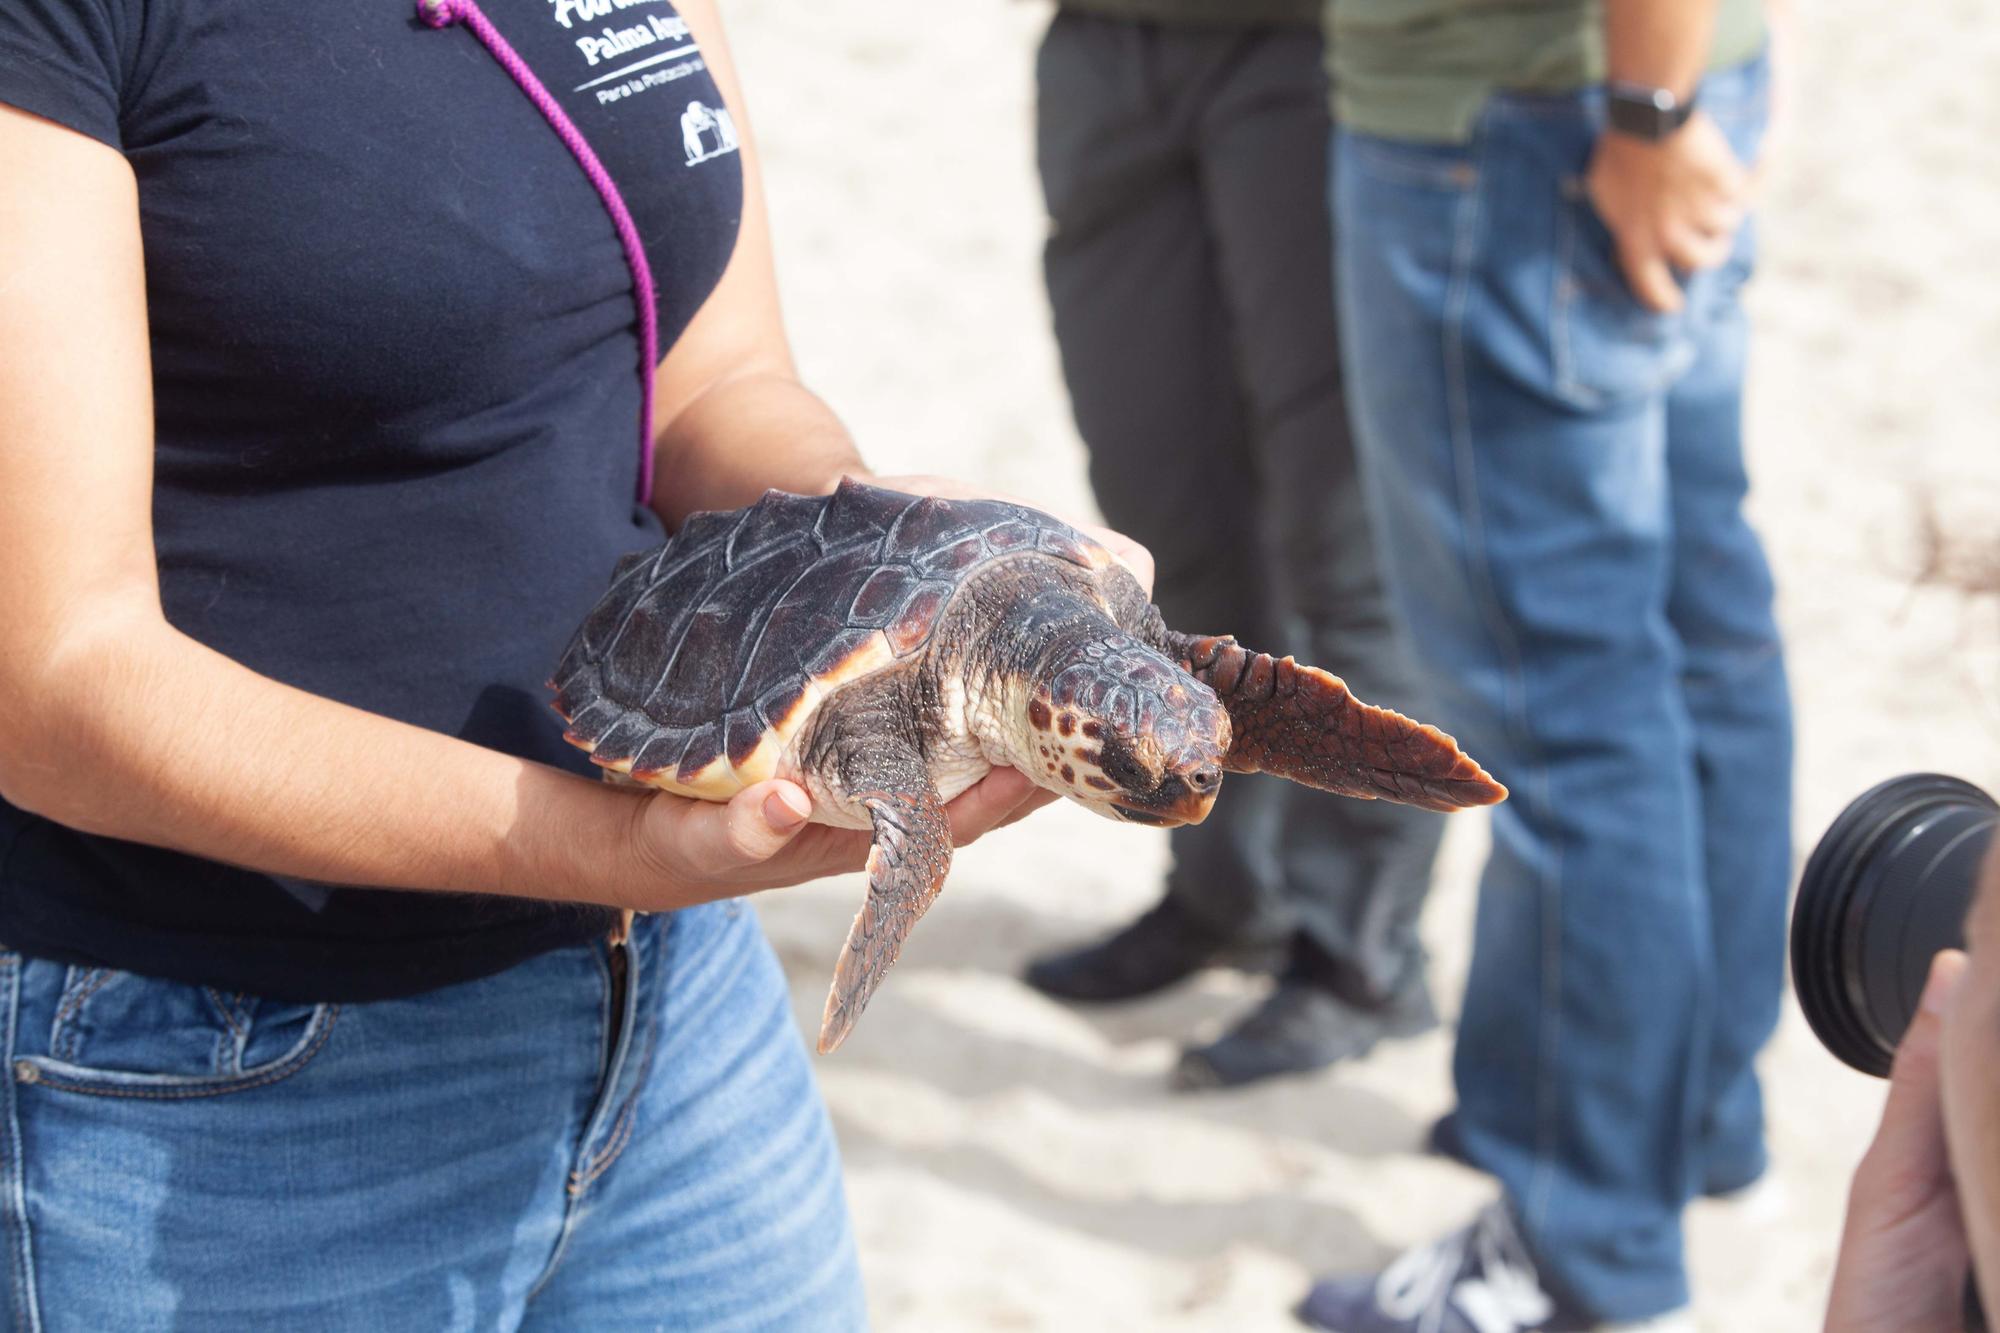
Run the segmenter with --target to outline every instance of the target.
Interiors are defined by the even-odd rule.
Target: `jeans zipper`
[[[613,1113],[631,1052],[627,1049],[632,1029],[631,943],[616,928],[606,940],[607,998],[607,1018],[604,1061],[595,1103],[585,1129],[578,1166],[571,1172],[566,1191],[573,1196],[580,1195],[594,1178],[593,1161],[603,1149],[596,1143],[608,1117]]]
[[[620,935],[614,935],[608,946],[607,966],[610,979],[608,998],[610,1016],[607,1031],[606,1065],[607,1075],[617,1067],[619,1050],[626,1026],[625,1013],[629,988],[629,943]]]

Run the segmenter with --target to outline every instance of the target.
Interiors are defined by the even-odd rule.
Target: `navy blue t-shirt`
[[[352,0],[338,5],[217,0],[8,0],[0,6],[0,100],[117,147],[135,170],[144,247],[156,419],[155,534],[165,616],[183,632],[267,676],[345,703],[544,763],[591,772],[547,705],[546,676],[621,555],[661,540],[658,521],[636,502],[640,352],[634,286],[612,221],[587,177],[540,112],[466,27],[427,28],[407,0]],[[511,898],[313,886],[70,829],[0,803],[0,942],[28,954],[305,1001],[381,998],[464,980],[606,929],[607,911]],[[614,178],[639,228],[655,282],[662,349],[670,347],[717,282],[734,247],[743,197],[735,127],[687,27],[665,0],[486,0],[484,11],[565,109]]]

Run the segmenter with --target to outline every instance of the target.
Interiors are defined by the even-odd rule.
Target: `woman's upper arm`
[[[721,383],[750,374],[794,375],[794,368],[782,321],[755,138],[713,0],[681,0],[677,7],[695,35],[712,78],[723,95],[738,130],[740,167],[743,180],[742,214],[736,244],[722,278],[660,366],[655,378],[655,430],[664,428],[692,401]]]
[[[0,695],[38,698],[67,649],[136,616],[158,616],[159,605],[150,520],[152,425],[144,280],[135,177],[120,153],[104,144],[8,106],[0,109],[0,297],[0,609]],[[0,708],[0,760],[11,750],[8,730],[38,709]]]

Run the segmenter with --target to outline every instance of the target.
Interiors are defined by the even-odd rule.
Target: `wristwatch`
[[[1608,118],[1611,128],[1623,134],[1649,142],[1661,141],[1677,131],[1692,116],[1697,96],[1692,92],[1683,100],[1667,89],[1614,80],[1606,84]]]

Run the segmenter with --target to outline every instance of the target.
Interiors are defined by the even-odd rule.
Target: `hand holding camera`
[[[1895,1328],[1911,1333],[1985,1329],[1974,1277],[1990,1190],[1999,1186],[1978,1143],[2000,1106],[1990,1095],[1990,1058],[1970,959],[1959,947],[2000,926],[2000,867],[1989,855],[2000,810],[1982,790],[1955,779],[1919,773],[1885,782],[1852,803],[1833,824],[1808,861],[1793,919],[1792,963],[1801,1005],[1814,1031],[1834,1054],[1860,1071],[1891,1079],[1878,1133],[1855,1173],[1826,1324],[1829,1333]]]

